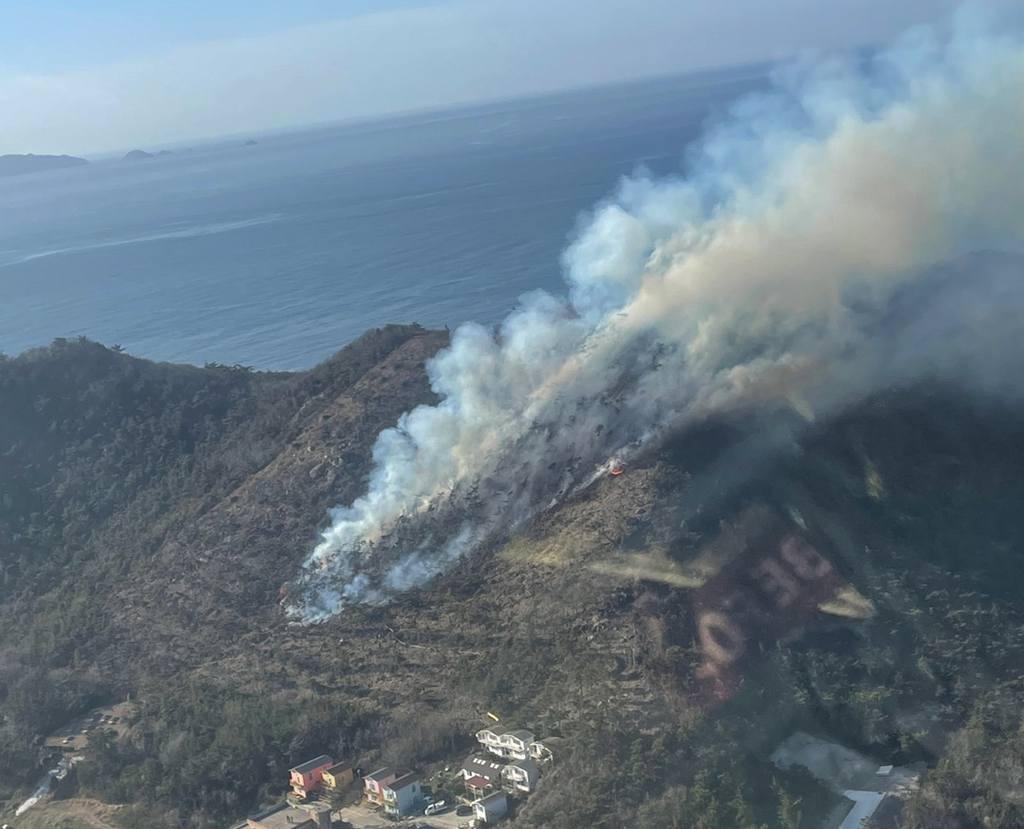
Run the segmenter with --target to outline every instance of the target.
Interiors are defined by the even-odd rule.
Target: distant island
[[[8,154],[0,156],[0,176],[12,176],[77,166],[88,164],[87,160],[67,155]]]
[[[135,149],[127,153],[123,158],[124,161],[139,161],[154,158],[153,154],[147,152],[139,149]]]
[[[244,142],[243,146],[254,146],[258,143],[253,139],[248,139],[248,140]]]

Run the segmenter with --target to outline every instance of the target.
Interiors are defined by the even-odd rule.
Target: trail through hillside
[[[47,806],[47,811],[55,815],[77,819],[82,821],[95,829],[123,829],[113,821],[113,816],[120,807],[108,805],[94,799],[82,798],[73,798],[68,800],[53,802]]]

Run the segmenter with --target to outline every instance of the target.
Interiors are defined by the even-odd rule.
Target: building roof
[[[328,769],[324,772],[329,774],[336,775],[352,769],[354,765],[352,761],[347,760],[335,764]]]
[[[483,728],[477,733],[490,733],[496,736],[504,735],[510,731],[507,727],[495,725]]]
[[[876,792],[889,792],[914,789],[921,774],[915,767],[895,767],[886,775],[878,775],[878,764],[849,748],[817,738],[802,732],[795,732],[776,748],[771,757],[772,762],[779,767],[787,768],[795,764],[810,770],[811,774],[834,791],[840,794],[847,790]]]
[[[327,755],[321,755],[292,768],[290,771],[305,774],[312,771],[317,768],[325,765],[330,766],[333,762],[332,758]]]
[[[285,805],[262,812],[249,818],[249,826],[255,825],[263,829],[306,829],[316,826],[314,819],[309,811]]]
[[[506,794],[502,791],[496,791],[479,800],[477,802],[486,806],[501,800],[502,801],[506,801]]]
[[[408,773],[387,784],[386,783],[386,788],[396,792],[420,780],[421,776],[416,773]]]
[[[384,767],[364,777],[364,779],[373,781],[379,783],[388,778],[396,776],[396,772],[390,767]]]
[[[861,829],[863,823],[869,819],[876,811],[886,795],[883,793],[846,790],[843,795],[854,803],[852,807],[838,829]]]
[[[531,776],[539,774],[539,768],[536,762],[532,759],[528,758],[529,759],[514,761],[506,764],[506,768],[517,768],[522,770]]]
[[[494,762],[490,760],[475,756],[471,756],[464,763],[461,768],[464,777],[469,777],[473,775],[479,775],[485,778],[488,782],[492,782],[500,778],[501,771],[503,767],[502,764]]]
[[[526,729],[520,729],[508,732],[507,732],[505,736],[515,737],[525,743],[530,743],[534,741],[535,735],[530,731]]]
[[[487,779],[480,775],[473,775],[465,779],[465,785],[470,788],[481,789],[485,789],[491,784]]]

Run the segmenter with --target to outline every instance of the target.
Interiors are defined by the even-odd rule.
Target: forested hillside
[[[443,577],[382,607],[353,607],[329,622],[307,628],[290,624],[280,604],[332,508],[362,494],[376,434],[417,404],[432,401],[423,364],[447,342],[447,333],[398,326],[372,331],[311,372],[267,375],[241,367],[156,365],[81,339],[0,360],[0,796],[13,800],[39,778],[43,735],[94,706],[132,699],[136,712],[120,736],[93,744],[67,790],[128,806],[116,813],[125,826],[223,826],[283,794],[287,768],[318,753],[424,769],[458,760],[491,710],[551,741],[556,759],[513,819],[515,827],[817,827],[837,804],[834,795],[804,773],[776,769],[767,758],[785,736],[801,729],[855,748],[881,763],[924,763],[933,771],[902,813],[907,828],[1024,826],[1024,694],[1024,549],[1024,421],[1012,406],[965,400],[942,388],[893,391],[801,432],[800,440],[763,444],[741,479],[720,464],[743,424],[723,423],[671,439],[615,476],[606,476],[510,536],[498,538]],[[701,684],[695,590],[679,574],[736,527],[753,504],[803,525],[841,579],[872,604],[867,619],[816,613],[775,640],[764,640],[743,680],[711,703]]]
[[[161,685],[173,697],[191,683],[179,673],[184,664],[159,651],[159,642],[170,641],[185,649],[200,641],[208,656],[245,628],[244,616],[275,616],[278,589],[311,544],[329,506],[355,494],[369,467],[369,449],[376,432],[408,408],[430,399],[422,364],[446,339],[412,326],[373,331],[313,371],[290,375],[263,374],[238,366],[208,365],[204,368],[150,363],[85,340],[64,341],[0,362],[0,465],[0,561],[3,571],[0,697],[5,711],[0,778],[16,785],[38,776],[35,738],[92,705],[121,697],[164,675],[177,676],[181,682]],[[202,554],[209,570],[190,574],[210,581],[241,576],[230,558],[253,574],[245,583],[195,586],[186,598],[205,606],[185,608],[181,618],[192,634],[170,631],[171,619],[161,619],[175,598],[175,574],[187,554]],[[289,480],[280,482],[298,514],[292,537],[281,532],[280,489],[263,492],[262,516],[234,514],[255,508],[238,493],[253,491],[279,467],[287,467]],[[205,519],[232,521],[240,537],[228,539],[215,523],[211,548],[180,550]],[[222,621],[222,597],[243,617]],[[325,466],[324,440],[329,440],[338,457]],[[361,382],[376,392],[352,397]]]

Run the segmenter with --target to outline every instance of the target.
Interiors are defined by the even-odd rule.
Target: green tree
[[[772,789],[778,803],[777,812],[777,818],[781,829],[798,829],[802,819],[802,798],[792,794],[779,782],[777,778],[773,778]]]

